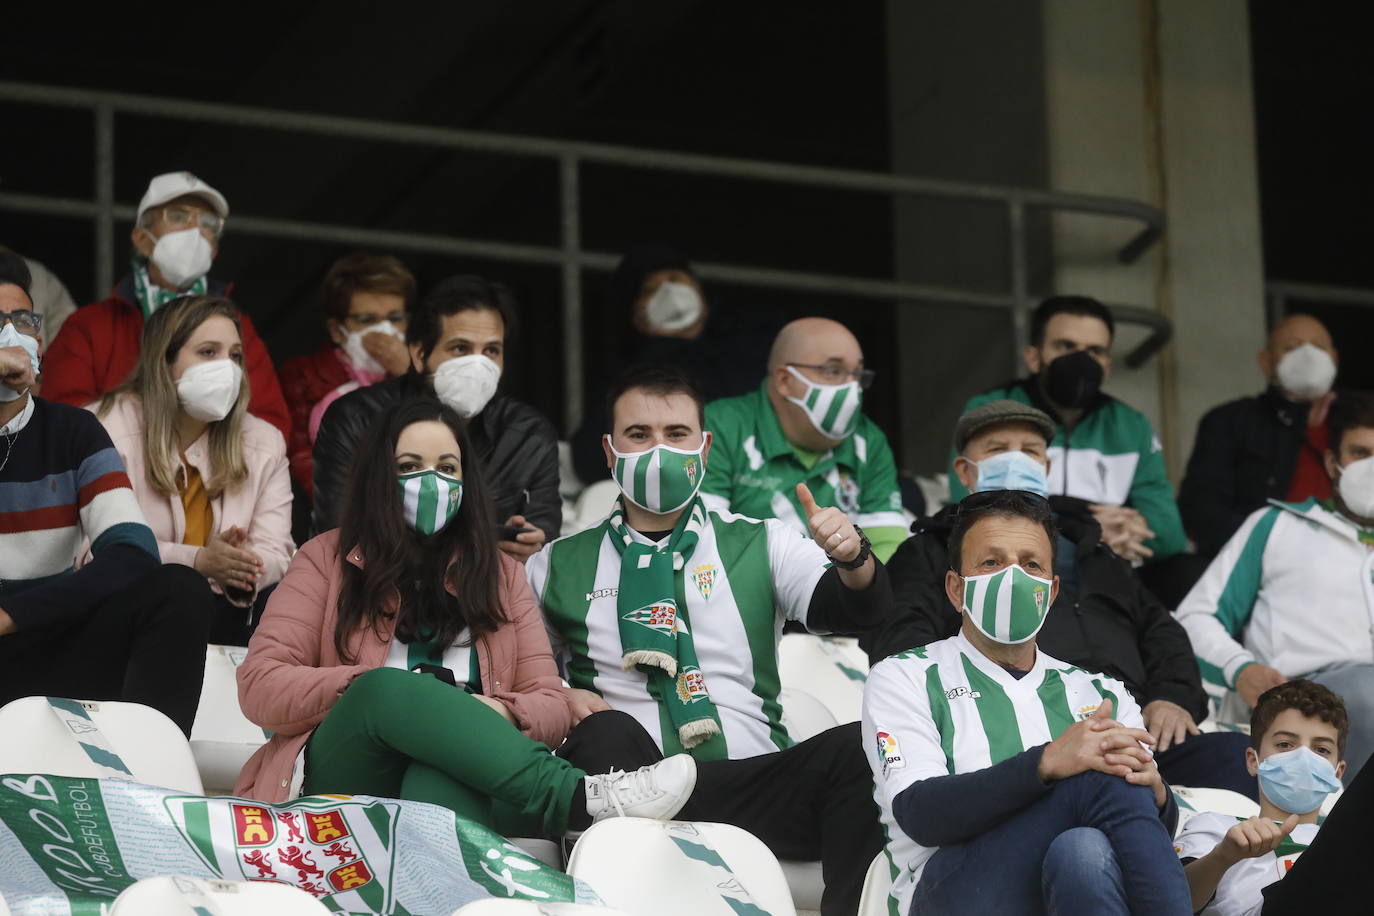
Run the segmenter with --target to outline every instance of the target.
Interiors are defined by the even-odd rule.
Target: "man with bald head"
[[[875,374],[864,366],[862,347],[847,327],[829,319],[814,317],[795,320],[782,328],[771,348],[766,377],[756,392],[709,403],[706,424],[715,436],[711,461],[701,490],[708,507],[757,518],[776,518],[805,533],[807,516],[796,495],[797,484],[805,483],[823,505],[837,506],[862,528],[876,557],[885,562],[907,535],[892,452],[884,433],[862,413],[862,395]]]
[[[1327,413],[1336,396],[1332,389],[1339,358],[1328,329],[1317,319],[1307,314],[1292,314],[1271,330],[1267,346],[1257,354],[1258,364],[1269,384],[1263,393],[1217,406],[1202,418],[1180,493],[1179,506],[1186,528],[1203,556],[1214,556],[1251,513],[1271,500],[1299,502],[1312,498],[1326,499],[1331,496],[1331,483],[1322,460],[1328,445]]]

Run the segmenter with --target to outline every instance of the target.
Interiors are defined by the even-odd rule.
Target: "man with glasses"
[[[230,295],[231,287],[207,277],[217,253],[229,210],[225,196],[190,172],[171,172],[154,177],[140,202],[131,238],[134,249],[130,271],[106,300],[82,307],[68,319],[48,349],[45,365],[43,397],[76,406],[87,405],[124,381],[136,363],[145,318],[171,300],[184,295]],[[276,426],[289,439],[291,422],[269,353],[245,311],[240,316],[245,362],[251,388],[250,412]]]
[[[893,456],[885,434],[861,411],[863,392],[871,383],[875,372],[864,367],[862,348],[851,332],[838,322],[814,317],[795,320],[781,329],[770,351],[767,376],[756,393],[714,401],[707,408],[707,425],[715,434],[715,446],[701,491],[708,506],[756,518],[776,518],[805,533],[806,514],[796,495],[796,485],[805,482],[821,504],[837,506],[865,531],[876,557],[885,562],[907,536]]]

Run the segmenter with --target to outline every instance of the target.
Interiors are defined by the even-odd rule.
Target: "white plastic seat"
[[[561,844],[552,840],[541,838],[507,837],[509,842],[546,865],[557,870],[562,870],[564,865]]]
[[[620,491],[616,482],[608,478],[590,484],[581,491],[575,502],[575,508],[571,522],[564,525],[564,533],[575,533],[586,529],[599,522],[607,516],[619,495]]]
[[[637,916],[732,916],[737,910],[726,900],[727,896],[740,904],[752,904],[772,916],[796,916],[790,891],[778,862],[762,842],[745,831],[729,825],[698,822],[663,821],[635,818],[612,818],[593,825],[579,840],[569,859],[568,873],[590,884],[607,905]]]
[[[0,916],[11,916],[11,912],[2,895],[0,895]]]
[[[810,913],[819,912],[824,889],[823,873],[820,861],[778,860],[786,881],[798,916],[805,916]]]
[[[207,913],[217,916],[321,916],[330,912],[327,908],[308,893],[288,885],[270,882],[234,882],[178,876],[163,876],[140,880],[120,893],[109,910],[109,916],[183,916],[194,916]]]
[[[1205,812],[1214,812],[1241,818],[1249,818],[1259,814],[1259,807],[1258,803],[1239,793],[1230,790],[1201,787],[1170,786],[1179,807],[1178,832],[1195,815]]]
[[[872,861],[867,871],[858,909],[857,916],[887,916],[889,897],[892,885],[891,866],[885,852],[879,852]]]
[[[44,773],[62,776],[96,778],[113,776],[198,795],[205,793],[189,744],[179,728],[161,712],[140,704],[110,701],[59,701],[66,710],[57,712],[46,697],[35,696],[14,700],[0,709],[0,734],[25,736],[23,741],[9,741],[0,746],[0,773]]]
[[[203,783],[209,793],[217,795],[230,795],[241,770],[253,753],[268,740],[263,730],[245,717],[238,702],[236,670],[246,657],[247,649],[242,647],[212,645],[207,647],[205,675],[196,717],[191,734],[190,745]]]
[[[858,646],[857,639],[846,637],[821,637],[806,633],[788,633],[782,637],[779,648],[779,673],[782,687],[801,690],[816,698],[830,710],[836,723],[842,724],[857,721],[861,718],[863,690],[869,668],[865,654]]]
[[[452,916],[629,916],[625,911],[592,905],[564,903],[543,903],[534,901],[492,898],[471,903],[457,910]]]
[[[782,722],[790,737],[796,742],[800,742],[819,734],[839,724],[830,709],[818,699],[805,691],[790,687],[783,687],[779,694],[779,701],[782,707]]]

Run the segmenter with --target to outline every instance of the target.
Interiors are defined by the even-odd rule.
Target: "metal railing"
[[[1285,316],[1289,301],[1297,301],[1374,307],[1374,289],[1278,280],[1265,283],[1266,310],[1270,329]]]
[[[957,304],[1008,311],[1013,331],[1013,367],[1020,372],[1020,351],[1027,341],[1033,294],[1029,287],[1027,211],[1032,208],[1134,221],[1142,227],[1115,255],[1122,264],[1134,261],[1163,235],[1164,217],[1158,209],[1133,200],[725,157],[658,151],[595,143],[549,139],[110,92],[0,81],[0,101],[91,111],[94,121],[94,197],[87,200],[0,190],[0,210],[92,220],[95,227],[94,265],[98,296],[103,296],[114,282],[116,220],[133,221],[136,207],[114,201],[115,115],[125,114],[389,143],[503,154],[554,161],[559,175],[560,243],[557,247],[233,214],[234,233],[554,266],[561,269],[565,419],[570,429],[577,425],[583,405],[582,270],[612,270],[618,259],[613,253],[584,250],[581,240],[580,166],[587,163],[890,195],[910,195],[1002,204],[1010,238],[1009,289],[999,293],[871,278],[718,263],[696,264],[702,279],[766,288],[886,300]],[[1144,307],[1113,305],[1117,319],[1146,326],[1151,334],[1125,358],[1129,366],[1139,366],[1168,341],[1172,327],[1167,319]]]

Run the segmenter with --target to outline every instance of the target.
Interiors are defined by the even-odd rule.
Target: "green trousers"
[[[541,819],[546,834],[557,838],[566,831],[570,803],[585,774],[524,735],[499,714],[472,696],[429,676],[392,668],[378,668],[359,676],[336,702],[306,745],[304,793],[309,794],[363,794],[435,803],[492,829],[511,819],[499,812],[509,810],[524,825]]]

